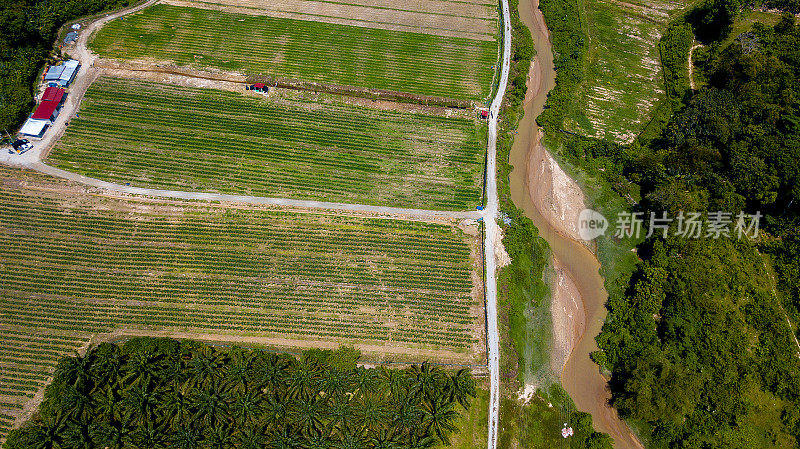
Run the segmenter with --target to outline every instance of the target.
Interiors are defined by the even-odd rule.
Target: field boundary
[[[35,162],[22,167],[58,178],[64,179],[92,187],[133,195],[190,200],[227,202],[282,206],[310,209],[318,209],[327,210],[426,218],[477,219],[483,219],[484,212],[479,210],[471,211],[446,211],[378,206],[348,203],[342,203],[240,195],[224,194],[190,191],[179,191],[159,189],[153,189],[117,184],[89,177],[50,166],[42,162]]]

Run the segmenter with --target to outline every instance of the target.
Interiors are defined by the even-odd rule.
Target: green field
[[[454,360],[473,360],[477,305],[472,296],[472,246],[477,243],[457,228],[442,224],[244,209],[224,209],[220,205],[146,200],[124,200],[80,193],[79,186],[65,192],[64,183],[10,169],[0,168],[0,310],[2,338],[0,342],[0,436],[5,433],[25,402],[39,390],[60,356],[70,354],[94,336],[118,330],[145,332],[180,332],[196,335],[307,339],[322,339],[332,342],[384,345],[388,354],[407,351],[412,360],[417,349],[435,349],[451,354]]]
[[[80,110],[48,160],[58,167],[114,182],[177,190],[203,191],[433,209],[469,210],[480,204],[485,140],[480,126],[470,120],[376,110],[343,104],[265,100],[262,96],[247,96],[243,93],[191,88],[103,77],[89,88]]]
[[[667,25],[690,0],[682,0],[676,3],[662,0],[621,2],[602,0],[584,0],[583,7],[586,21],[584,27],[588,35],[589,49],[587,68],[584,81],[577,90],[575,100],[567,117],[566,126],[569,131],[619,142],[630,142],[647,123],[654,108],[664,97],[664,83],[661,69],[658,42]]]
[[[316,22],[239,14],[192,8],[156,5],[141,12],[109,23],[98,32],[91,43],[92,50],[105,58],[171,61],[179,65],[206,69],[210,68],[244,73],[250,75],[267,75],[290,79],[346,85],[460,99],[483,100],[489,97],[498,51],[498,42],[465,39]]]

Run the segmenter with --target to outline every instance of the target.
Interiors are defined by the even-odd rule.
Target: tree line
[[[32,420],[10,433],[4,447],[8,449],[97,448],[121,449],[190,448],[285,448],[366,449],[429,448],[448,443],[460,408],[467,411],[475,394],[475,385],[468,369],[450,373],[426,363],[403,369],[357,367],[359,352],[346,346],[336,351],[308,350],[299,357],[236,347],[219,349],[199,342],[137,337],[121,345],[103,343],[82,356],[63,358],[56,368],[53,382],[47,387],[42,405]]]

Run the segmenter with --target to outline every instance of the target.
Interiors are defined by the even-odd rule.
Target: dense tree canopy
[[[369,369],[356,366],[359,352],[345,347],[337,351],[309,350],[299,357],[238,348],[218,349],[192,341],[138,338],[119,346],[106,343],[90,350],[85,357],[68,357],[61,361],[36,418],[9,434],[6,449],[127,448],[354,448],[430,448],[449,441],[459,409],[467,410],[476,389],[468,370],[450,373],[426,363],[405,369]]]
[[[759,212],[765,215],[761,239],[653,237],[638,248],[642,260],[624,292],[609,299],[610,316],[598,341],[604,352],[594,356],[612,370],[613,402],[623,415],[649,423],[655,442],[669,448],[796,447],[800,441],[800,353],[790,323],[800,320],[800,234],[798,230],[800,207],[800,28],[788,14],[774,28],[756,24],[749,34],[724,47],[712,43],[704,65],[710,85],[689,97],[671,118],[657,139],[611,155],[623,168],[624,175],[641,187],[643,211],[665,211],[674,216],[681,211]]]

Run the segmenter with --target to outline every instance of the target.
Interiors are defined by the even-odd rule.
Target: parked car
[[[18,139],[12,143],[12,148],[9,152],[9,154],[22,154],[31,149],[34,146],[26,139]]]

